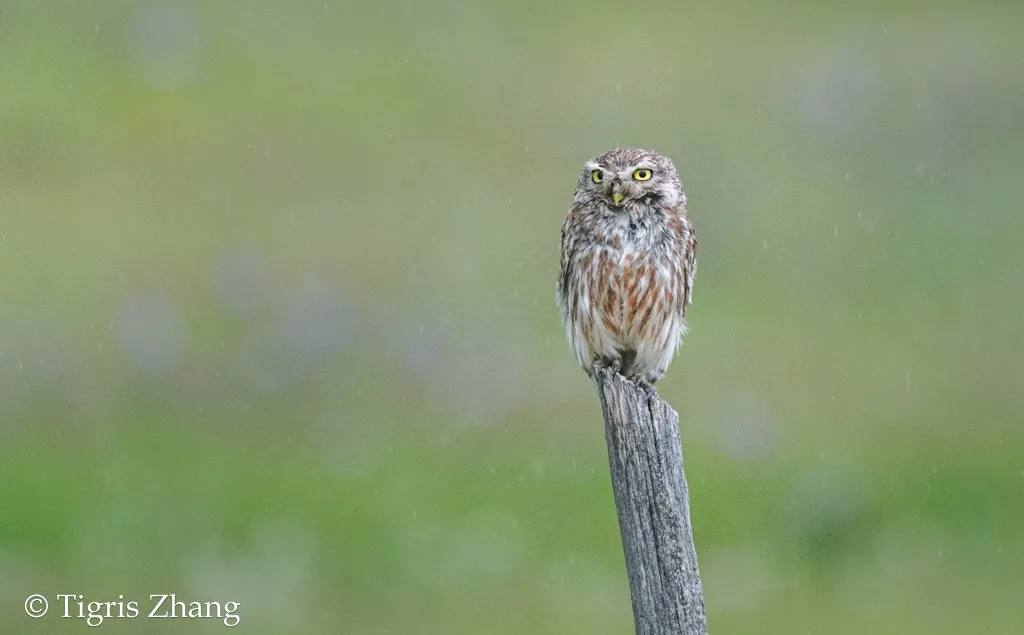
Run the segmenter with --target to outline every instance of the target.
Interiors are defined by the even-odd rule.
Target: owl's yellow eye
[[[638,181],[644,181],[649,180],[652,176],[652,171],[648,169],[641,168],[634,171],[633,178]]]
[[[599,170],[594,170],[592,173],[592,181],[595,183],[600,183],[603,178],[602,172]]]

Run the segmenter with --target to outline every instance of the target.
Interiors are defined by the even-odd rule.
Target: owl
[[[614,149],[587,162],[576,184],[574,199],[561,230],[561,261],[555,297],[562,316],[568,342],[580,364],[591,376],[600,368],[610,368],[652,390],[652,384],[664,375],[686,331],[685,312],[691,303],[696,265],[696,238],[686,211],[686,198],[677,172],[671,160],[654,152],[638,149]]]

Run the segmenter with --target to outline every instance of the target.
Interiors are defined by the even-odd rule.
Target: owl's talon
[[[655,397],[657,393],[652,383],[651,383],[644,379],[638,379],[636,383],[645,393],[647,399],[649,400]]]
[[[621,374],[621,361],[617,359],[603,358],[596,361],[593,366],[594,373],[596,374],[603,371],[615,374]]]

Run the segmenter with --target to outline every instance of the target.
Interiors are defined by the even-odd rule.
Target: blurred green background
[[[1024,257],[1021,253],[1024,153],[1023,5],[1018,2],[837,4],[538,2],[46,2],[7,0],[0,9],[0,632],[82,632],[81,620],[26,617],[21,604],[30,593],[75,593],[97,602],[175,592],[181,600],[242,601],[240,628],[252,633],[580,634],[633,632],[597,393],[568,352],[553,299],[559,229],[584,160],[616,145],[651,147],[674,158],[684,180],[701,249],[691,333],[659,391],[680,413],[698,551],[712,633],[1024,633]],[[214,633],[220,622],[106,620],[107,633]]]

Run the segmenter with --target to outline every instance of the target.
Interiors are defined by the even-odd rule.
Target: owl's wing
[[[571,275],[570,269],[572,265],[573,255],[575,248],[575,233],[572,229],[572,221],[574,214],[575,204],[574,204],[562,226],[561,230],[560,249],[561,257],[556,296],[559,304],[565,310],[567,306],[566,301],[569,290],[568,286]]]
[[[674,256],[673,263],[679,265],[678,278],[672,282],[678,297],[683,298],[683,302],[679,303],[678,307],[684,317],[687,308],[692,302],[693,287],[696,270],[696,259],[697,241],[691,224],[686,214],[685,207],[680,204],[680,208],[669,210],[670,220],[669,225],[672,236]]]
[[[692,304],[692,299],[696,268],[696,263],[697,241],[691,225],[688,224],[689,228],[688,238],[685,250],[684,290],[686,301],[683,310],[685,315],[685,306]]]

